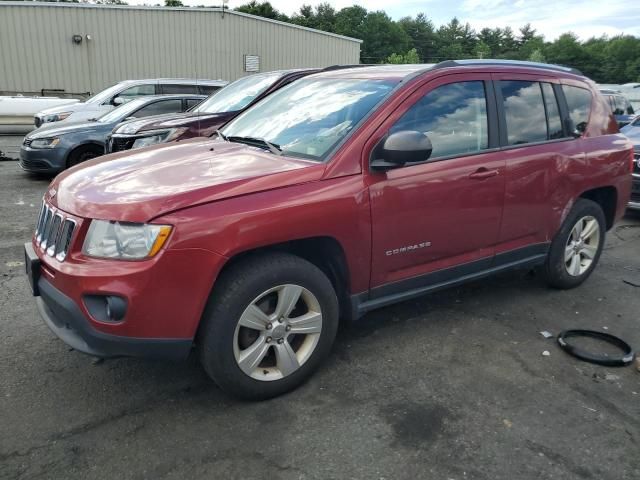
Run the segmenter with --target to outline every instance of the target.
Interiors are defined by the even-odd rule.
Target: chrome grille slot
[[[41,233],[38,238],[39,242],[41,248],[46,249],[46,245],[49,235],[52,224],[53,213],[51,208],[47,207],[47,210],[45,214]]]
[[[53,218],[47,239],[47,246],[46,253],[51,256],[53,256],[56,248],[56,244],[59,239],[62,223],[62,216],[60,213],[56,213]]]
[[[56,210],[44,202],[39,214],[35,232],[35,240],[37,245],[44,251],[46,255],[54,257],[59,261],[64,261],[67,256],[72,243],[73,235],[76,229],[77,223],[74,219],[67,218],[63,212]]]
[[[55,250],[55,256],[57,260],[62,261],[66,258],[71,242],[71,241],[76,224],[72,219],[66,219],[62,227],[58,238],[57,243]]]

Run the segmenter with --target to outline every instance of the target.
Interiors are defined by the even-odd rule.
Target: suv
[[[316,68],[268,72],[240,78],[212,96],[188,113],[173,115],[156,116],[151,118],[123,123],[114,130],[107,143],[106,149],[107,153],[138,148],[158,143],[182,140],[194,137],[209,137],[219,128],[238,114],[274,91],[302,77],[320,71]]]
[[[140,96],[175,94],[188,94],[209,95],[225,86],[228,82],[220,80],[182,79],[161,79],[129,80],[120,82],[102,91],[83,102],[49,108],[41,111],[33,118],[36,128],[50,122],[67,121],[82,121],[100,117],[114,108]]]
[[[609,89],[600,89],[600,92],[609,103],[619,127],[623,127],[628,124],[634,119],[636,115],[630,101],[618,91]]]
[[[50,329],[74,349],[101,357],[123,355],[184,358],[195,348],[207,373],[226,391],[245,398],[269,398],[294,388],[310,376],[331,349],[340,319],[357,319],[370,310],[509,269],[538,267],[551,286],[565,289],[578,286],[592,273],[601,254],[606,232],[623,213],[631,190],[632,144],[618,129],[609,107],[592,82],[574,70],[540,63],[486,61],[448,61],[435,65],[379,66],[320,72],[287,85],[229,122],[215,139],[198,139],[95,159],[60,174],[47,190],[33,240],[25,245],[26,267],[40,313]]]

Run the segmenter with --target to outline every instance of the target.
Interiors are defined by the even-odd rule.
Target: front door
[[[444,76],[427,83],[413,93],[399,108],[403,113],[392,115],[381,127],[385,133],[408,130],[424,132],[430,139],[434,150],[427,161],[386,171],[369,173],[370,197],[372,213],[372,298],[395,293],[393,288],[410,289],[424,281],[436,283],[447,279],[447,274],[452,272],[460,276],[490,267],[499,233],[503,209],[505,161],[491,149],[497,148],[498,138],[495,99],[490,75],[486,74]]]

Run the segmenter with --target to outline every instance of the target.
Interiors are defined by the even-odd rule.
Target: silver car
[[[162,79],[130,80],[120,82],[100,92],[83,102],[45,109],[35,115],[34,120],[36,129],[46,123],[64,121],[75,122],[98,118],[128,101],[141,96],[175,94],[187,94],[208,95],[225,86],[228,82],[220,80],[184,79],[176,79],[160,78]]]

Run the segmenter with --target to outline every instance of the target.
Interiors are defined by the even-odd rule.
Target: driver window
[[[485,89],[483,81],[469,81],[444,85],[436,88],[428,93],[411,107],[390,129],[390,133],[406,130],[418,131],[427,135],[431,141],[433,150],[430,158],[457,156],[479,152],[488,148],[488,122]]]

